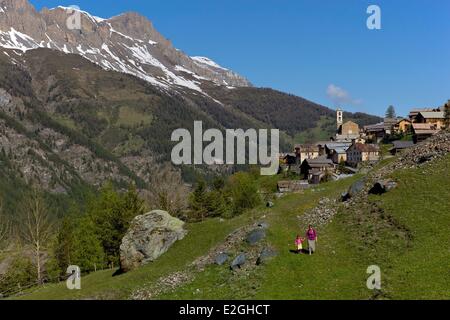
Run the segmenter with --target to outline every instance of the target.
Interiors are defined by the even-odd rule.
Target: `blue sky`
[[[441,106],[450,96],[450,1],[446,0],[283,0],[129,0],[125,1],[81,0],[31,0],[37,8],[76,5],[95,15],[107,18],[126,11],[136,11],[148,17],[162,34],[173,42],[176,47],[191,55],[207,56],[245,76],[256,86],[269,87],[298,95],[330,107],[340,104],[348,111],[360,111],[382,115],[390,104],[395,106],[398,114],[405,115],[412,107]],[[381,9],[382,30],[370,30],[366,27],[367,7],[376,3]]]

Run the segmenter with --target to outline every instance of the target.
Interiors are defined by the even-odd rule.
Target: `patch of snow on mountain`
[[[137,41],[131,37],[124,34],[114,29],[113,28],[109,23],[111,35],[113,33],[115,33],[122,37],[132,41]]]
[[[95,19],[94,20],[98,22],[99,23],[100,23],[107,20],[107,19],[102,18],[97,16],[93,16],[91,17]]]
[[[193,75],[195,74],[191,71],[179,65],[177,65],[174,67],[176,71],[180,71],[183,72]]]
[[[111,57],[116,61],[116,65],[119,66],[119,71],[126,73],[130,73],[130,71],[127,65],[117,56],[109,49],[108,45],[104,44],[102,46],[102,50],[106,51],[110,57]],[[113,69],[117,70],[118,69],[112,68]]]
[[[172,72],[163,64],[160,61],[153,57],[146,46],[137,46],[129,47],[123,44],[123,46],[129,49],[137,60],[143,64],[151,65],[158,68],[162,70],[166,76],[168,81],[176,85],[183,86],[199,92],[203,93],[202,89],[198,85],[192,81],[187,80],[182,77],[176,75]]]
[[[52,45],[59,50],[61,50],[53,41],[48,35],[46,32],[45,35],[46,36],[48,41],[47,44],[47,48],[50,49],[52,48]]]
[[[31,49],[39,48],[40,46],[35,40],[27,35],[22,33],[18,31],[11,27],[10,31],[6,32],[0,31],[0,46],[1,46],[7,49],[16,49],[20,50],[24,52]]]
[[[193,77],[199,80],[211,81],[209,79],[198,75],[191,71],[179,65],[177,65],[174,67],[176,71],[184,72],[191,75]]]
[[[199,65],[205,65],[219,69],[225,70],[229,70],[221,66],[212,60],[206,57],[196,56],[190,58]]]
[[[70,54],[71,52],[67,47],[67,46],[65,43],[62,51],[67,54]]]

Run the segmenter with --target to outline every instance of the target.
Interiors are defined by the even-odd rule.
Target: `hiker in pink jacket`
[[[310,255],[316,251],[317,235],[317,233],[315,229],[310,225],[306,233],[306,237],[308,241],[308,247],[309,253]]]

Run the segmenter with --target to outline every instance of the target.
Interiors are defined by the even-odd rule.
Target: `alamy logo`
[[[66,271],[69,276],[66,282],[66,285],[69,290],[81,290],[81,272],[79,267],[72,265],[74,266],[69,266]]]
[[[277,174],[279,166],[279,129],[270,129],[270,149],[268,145],[269,136],[267,129],[259,129],[258,132],[254,129],[249,129],[245,131],[241,129],[227,129],[225,132],[225,144],[223,133],[217,129],[209,129],[203,132],[203,125],[201,121],[194,121],[194,135],[193,140],[190,132],[185,129],[178,129],[173,132],[171,139],[174,142],[179,142],[172,150],[171,158],[174,165],[188,164],[205,164],[209,165],[232,164],[251,164],[265,166],[269,166],[261,168],[261,175],[273,175]],[[203,150],[204,142],[211,142],[206,146]],[[226,152],[226,156],[224,158],[224,148]],[[246,148],[248,140],[248,149]]]
[[[367,274],[371,274],[367,280],[366,284],[368,289],[371,290],[378,289],[376,290],[381,290],[381,270],[379,266],[375,265],[372,265],[367,268]]]
[[[381,28],[381,8],[377,5],[370,5],[367,9],[367,14],[371,14],[370,15],[367,20],[367,28],[370,30],[380,30]]]

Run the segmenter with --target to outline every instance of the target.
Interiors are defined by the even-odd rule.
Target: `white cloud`
[[[349,93],[345,90],[333,84],[330,84],[327,88],[326,93],[330,100],[331,100],[337,105],[349,104],[350,105],[358,105],[362,103],[362,99],[353,99]]]

